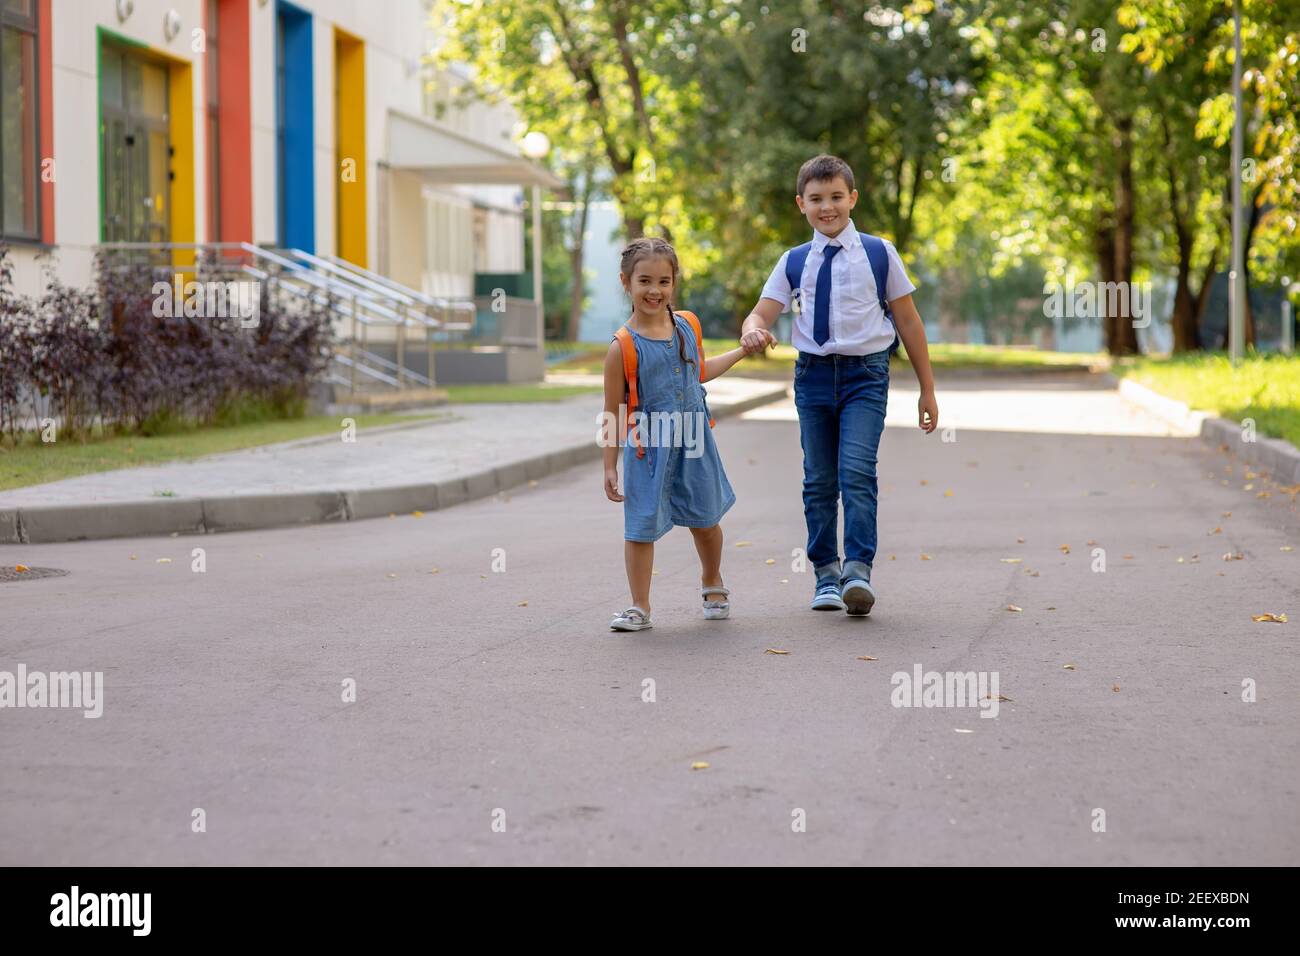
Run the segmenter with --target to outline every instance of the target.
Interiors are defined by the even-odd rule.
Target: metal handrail
[[[403,294],[414,298],[421,303],[432,308],[466,311],[475,310],[471,300],[431,296],[419,291],[401,285],[393,280],[336,256],[328,256],[324,259],[336,266],[355,273],[378,285],[399,291]]]

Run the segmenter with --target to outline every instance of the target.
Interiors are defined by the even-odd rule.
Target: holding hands
[[[751,329],[743,334],[740,339],[740,344],[746,356],[760,353],[769,347],[775,347],[777,339],[766,329]]]

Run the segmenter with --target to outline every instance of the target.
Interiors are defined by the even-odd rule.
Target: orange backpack
[[[625,323],[616,331],[615,336],[620,345],[626,386],[625,400],[627,411],[625,429],[630,430],[633,442],[637,448],[637,458],[644,458],[645,452],[636,435],[634,414],[639,405],[637,386],[638,380],[638,360],[634,339]],[[690,311],[681,311],[673,314],[682,316],[688,321],[695,335],[699,360],[700,380],[704,379],[704,355],[701,324],[697,316]],[[709,418],[710,427],[714,427],[715,419]],[[676,334],[676,328],[674,323],[674,338]]]

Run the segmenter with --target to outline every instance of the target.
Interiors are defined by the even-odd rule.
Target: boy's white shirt
[[[843,231],[832,240],[816,229],[801,280],[801,311],[794,316],[792,343],[797,350],[814,354],[866,355],[888,349],[893,344],[895,329],[880,309],[874,276],[867,256],[854,224],[850,221]],[[824,249],[829,244],[841,245],[843,250],[831,261],[832,282],[829,318],[830,338],[820,346],[813,339],[816,279],[824,258]],[[890,265],[885,300],[891,302],[916,290],[893,244],[884,240]],[[787,251],[781,257],[764,286],[762,297],[780,302],[786,311],[790,308],[792,290],[786,276]]]

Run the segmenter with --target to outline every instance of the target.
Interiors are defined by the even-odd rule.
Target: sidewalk
[[[352,444],[332,436],[267,446],[185,462],[103,472],[0,493],[0,543],[36,543],[144,535],[211,532],[359,519],[443,508],[503,491],[600,456],[597,435],[600,394],[591,394],[551,403],[463,405],[439,409],[451,413],[437,421],[358,431]],[[708,384],[709,405],[717,419],[785,398],[786,383],[726,377]],[[597,384],[599,376],[585,376],[571,384]]]

